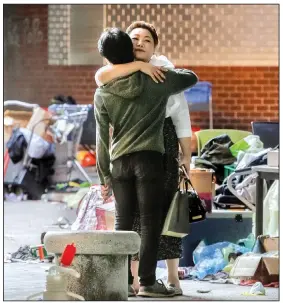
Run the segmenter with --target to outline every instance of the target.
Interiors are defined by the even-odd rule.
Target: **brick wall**
[[[279,103],[278,98],[279,92],[278,67],[203,67],[193,67],[194,71],[198,74],[201,80],[209,81],[213,83],[212,95],[213,103],[213,108],[214,128],[233,128],[246,130],[250,130],[250,122],[254,120],[269,121],[279,121]],[[208,115],[205,113],[191,113],[191,118],[194,124],[202,127],[208,127]]]
[[[93,93],[95,88],[94,73],[100,66],[56,66],[48,65],[48,5],[4,5],[4,37],[5,41],[4,60],[4,100],[21,100],[40,104],[46,107],[52,97],[59,94],[67,95],[71,95],[80,103],[92,103],[93,99]],[[37,32],[32,25],[37,18],[39,21],[38,32],[43,34],[41,40],[34,38],[40,34],[33,34]],[[26,39],[26,32],[23,25],[29,23],[28,33],[31,33],[30,40]]]
[[[96,86],[93,77],[94,73],[98,66],[54,66],[48,65],[48,5],[4,5],[4,12],[4,100],[15,99],[37,103],[43,106],[47,106],[51,98],[56,94],[71,95],[80,103],[91,103],[93,99],[93,93]],[[194,65],[182,63],[178,66],[191,68],[199,75],[200,80],[213,82],[213,96],[214,128],[227,128],[250,129],[250,120],[266,120],[271,121],[278,120],[279,105],[278,84],[279,80],[278,73],[278,68],[276,64],[268,66],[224,66],[215,66]],[[203,128],[208,126],[208,116],[204,113],[191,113],[192,124]]]

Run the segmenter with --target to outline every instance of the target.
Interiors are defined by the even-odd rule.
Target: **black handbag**
[[[189,234],[190,230],[190,223],[198,222],[206,219],[206,206],[204,201],[200,199],[186,173],[181,172],[179,178],[179,185],[178,189],[173,198],[171,202],[170,207],[165,220],[162,231],[162,235],[182,238]],[[185,190],[181,190],[181,183],[184,182]],[[192,187],[193,191],[188,190],[188,184]]]
[[[185,188],[185,193],[186,191],[188,197],[189,213],[189,221],[190,223],[194,223],[202,221],[206,219],[206,215],[207,211],[205,201],[199,198],[199,197],[190,180],[188,176],[184,167],[180,167],[183,173],[183,177]],[[192,190],[188,190],[189,184]]]

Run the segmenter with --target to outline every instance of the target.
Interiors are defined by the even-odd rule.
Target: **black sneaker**
[[[165,285],[162,280],[157,280],[153,285],[149,286],[140,286],[138,294],[138,296],[147,297],[159,298],[160,297],[172,297],[176,294],[175,293],[174,289],[168,289]]]

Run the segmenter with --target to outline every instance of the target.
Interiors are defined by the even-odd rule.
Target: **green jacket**
[[[141,72],[137,72],[125,77],[114,80],[96,90],[94,97],[96,125],[97,132],[96,137],[96,153],[97,169],[101,184],[109,184],[111,175],[110,168],[110,162],[126,154],[142,151],[156,151],[164,154],[163,131],[163,127],[165,118],[166,104],[169,96],[180,92],[196,84],[198,80],[197,76],[191,71],[182,69],[175,69],[166,72],[166,80],[162,83],[156,83],[147,75]],[[109,151],[110,142],[109,129],[110,124],[113,128],[113,132],[111,146]]]

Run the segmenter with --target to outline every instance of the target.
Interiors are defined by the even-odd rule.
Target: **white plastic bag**
[[[41,159],[44,155],[49,147],[49,143],[46,141],[41,137],[35,133],[33,133],[30,145],[28,151],[28,155],[32,158],[37,159]],[[20,132],[22,133],[25,138],[26,141],[29,142],[31,134],[31,131],[25,128],[20,128]]]
[[[263,220],[263,233],[264,235],[268,235],[272,237],[278,237],[279,235],[279,180],[275,180],[269,190],[264,200],[263,205],[263,211],[264,215]]]
[[[254,153],[259,151],[263,149],[263,144],[258,135],[250,135],[234,143],[230,148],[230,150],[232,154],[234,157],[238,157],[239,153],[243,152],[250,153]]]
[[[75,221],[71,226],[71,230],[96,230],[97,225],[96,208],[99,205],[103,203],[100,192],[99,186],[91,186],[88,192],[83,199],[79,207],[78,215]]]

